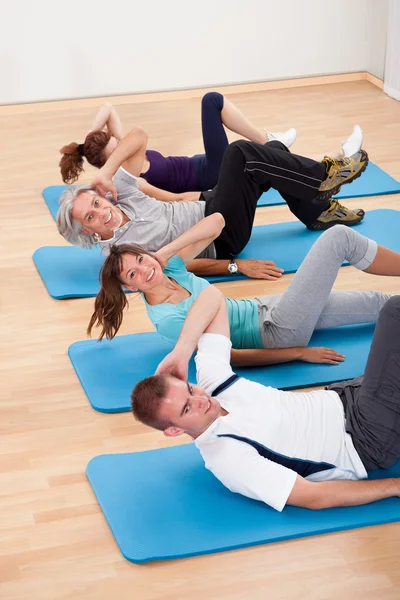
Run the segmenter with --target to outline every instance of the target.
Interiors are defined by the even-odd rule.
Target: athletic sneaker
[[[331,199],[331,203],[327,210],[324,211],[312,225],[308,226],[309,229],[318,231],[327,229],[337,224],[341,224],[349,226],[355,225],[362,221],[365,213],[361,209],[357,209],[363,214],[359,214],[349,209],[342,205],[335,199]]]
[[[267,130],[264,130],[267,136],[268,141],[279,141],[283,143],[288,149],[295,142],[297,135],[296,129],[291,128],[284,132],[278,132],[274,133]]]
[[[342,185],[350,183],[360,176],[366,168],[368,164],[368,155],[363,149],[350,156],[339,160],[334,160],[326,156],[322,161],[325,164],[327,175],[325,179],[321,184],[319,188],[319,197],[327,192],[332,196],[338,193]]]

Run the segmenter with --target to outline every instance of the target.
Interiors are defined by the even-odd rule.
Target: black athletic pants
[[[287,147],[279,141],[273,141],[263,145],[253,142],[240,140],[229,145],[225,152],[221,167],[217,186],[212,190],[203,194],[206,204],[205,215],[219,212],[224,216],[226,225],[221,234],[214,242],[218,259],[229,258],[240,253],[247,244],[251,234],[256,206],[261,194],[271,188],[276,189],[286,201],[292,213],[307,226],[312,224],[329,205],[329,201],[318,199],[319,186],[327,175],[324,163],[290,153]]]
[[[339,393],[344,406],[346,418],[346,430],[352,437],[353,443],[367,471],[377,468],[388,468],[400,458],[400,294],[392,297],[385,303],[380,312],[369,354],[364,376],[348,381],[327,386]]]

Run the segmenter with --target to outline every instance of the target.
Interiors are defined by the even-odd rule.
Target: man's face
[[[159,411],[159,416],[168,420],[175,425],[167,428],[164,432],[166,436],[174,436],[186,433],[195,438],[205,431],[220,415],[221,411],[221,407],[217,399],[211,397],[199,386],[182,381],[174,377],[169,377],[169,389]]]
[[[73,219],[78,221],[82,226],[82,232],[88,235],[99,234],[101,238],[106,239],[112,237],[114,230],[121,226],[123,219],[123,214],[121,210],[115,206],[105,198],[94,193],[83,192],[75,198],[71,215]]]

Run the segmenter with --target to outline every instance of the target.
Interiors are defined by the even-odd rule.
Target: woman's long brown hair
[[[100,168],[105,165],[106,159],[104,150],[110,139],[110,135],[103,131],[97,130],[89,133],[86,137],[83,146],[83,156],[78,152],[79,144],[73,142],[60,148],[60,153],[63,155],[59,163],[60,168],[63,181],[68,184],[74,183],[79,177],[84,168],[84,157],[93,166]]]
[[[94,326],[101,326],[102,330],[98,339],[102,340],[104,336],[108,339],[112,339],[118,331],[122,323],[123,317],[123,312],[128,303],[126,295],[123,290],[123,284],[120,278],[122,267],[123,254],[131,254],[136,256],[145,254],[153,257],[155,256],[141,247],[133,244],[111,245],[110,254],[106,259],[100,272],[101,289],[96,298],[94,312],[90,320],[87,330],[89,336]]]

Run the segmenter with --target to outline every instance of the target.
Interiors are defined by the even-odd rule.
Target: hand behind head
[[[181,380],[186,382],[188,378],[188,359],[184,357],[175,349],[165,357],[158,366],[155,374],[168,374],[173,376]]]

